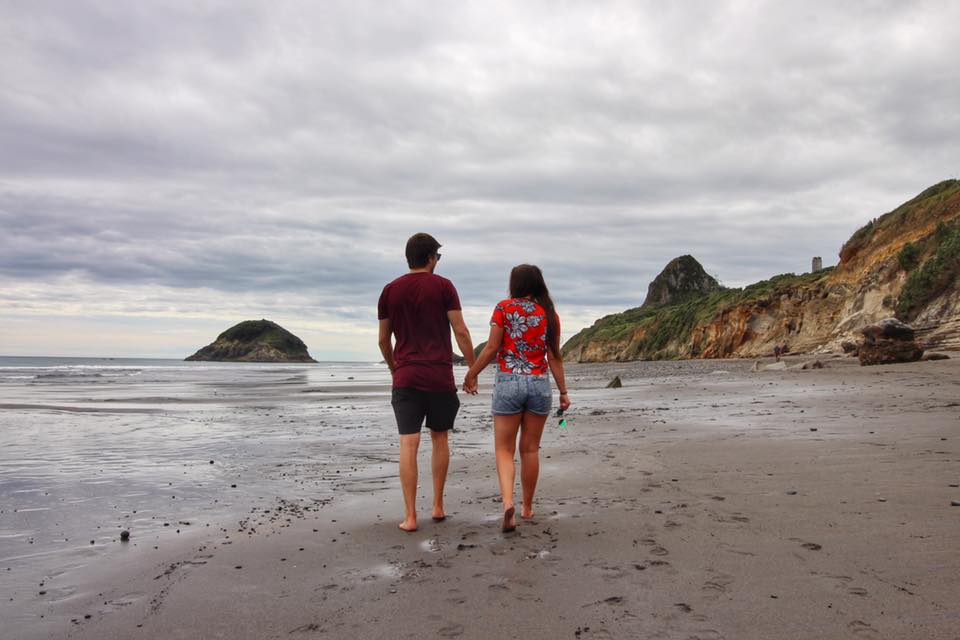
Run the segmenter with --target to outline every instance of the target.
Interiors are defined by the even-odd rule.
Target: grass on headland
[[[623,359],[667,359],[682,355],[669,350],[671,343],[681,344],[688,339],[696,327],[707,324],[726,310],[742,304],[767,299],[785,293],[798,285],[815,282],[827,276],[834,269],[830,267],[814,273],[798,275],[792,273],[784,274],[741,288],[731,288],[668,306],[649,308],[639,307],[599,319],[595,324],[576,335],[564,347],[564,351],[572,350],[581,344],[585,345],[593,341],[609,342],[628,341],[640,329],[645,329],[642,339],[631,342],[624,347]]]

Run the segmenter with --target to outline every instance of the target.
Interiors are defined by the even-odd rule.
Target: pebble
[[[786,490],[786,495],[797,495],[797,491],[795,490],[788,490],[787,492]]]
[[[951,506],[960,507],[960,500],[951,500]]]
[[[810,430],[811,432],[815,432],[818,431],[818,428],[811,427]]]
[[[128,541],[130,537],[130,533],[128,530],[125,530],[121,531],[120,536],[121,541]]]

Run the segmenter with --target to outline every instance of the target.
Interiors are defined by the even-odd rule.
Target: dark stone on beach
[[[851,341],[845,341],[841,343],[841,349],[845,354],[856,355],[859,349],[857,344]]]
[[[862,366],[915,362],[921,359],[923,355],[923,351],[915,341],[915,332],[913,328],[894,318],[888,318],[876,324],[864,327],[860,330],[864,337],[864,341],[859,345],[858,358]]]
[[[788,490],[787,492],[786,490],[786,495],[792,495],[790,496],[797,495],[798,492],[795,490]]]
[[[939,353],[925,353],[922,359],[924,361],[930,361],[947,360],[951,358],[947,354]]]
[[[606,386],[606,388],[622,388],[622,382],[619,376],[615,376]]]
[[[865,342],[861,347],[858,354],[859,362],[863,366],[916,362],[922,358],[923,350],[914,342],[901,342],[890,340],[882,340],[872,343]]]
[[[952,500],[951,502],[951,506],[960,507],[960,500]]]
[[[120,534],[120,540],[125,542],[130,540],[130,532],[127,530],[122,530]]]

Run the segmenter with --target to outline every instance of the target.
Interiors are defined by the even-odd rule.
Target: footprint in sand
[[[852,587],[847,590],[849,594],[858,596],[865,597],[869,594],[867,590],[861,587]]]
[[[460,636],[464,633],[465,629],[462,625],[454,624],[442,628],[438,630],[437,635],[444,638],[452,638]]]
[[[715,599],[728,592],[728,586],[733,582],[733,578],[731,576],[723,575],[717,575],[715,578],[704,583],[701,589],[708,598]]]
[[[818,551],[822,549],[822,545],[816,543],[808,542],[801,544],[802,548],[813,551]]]
[[[855,620],[846,625],[851,632],[860,636],[869,637],[867,638],[879,637],[879,634],[872,626],[865,622],[860,620]]]

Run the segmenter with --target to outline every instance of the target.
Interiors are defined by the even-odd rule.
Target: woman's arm
[[[503,333],[503,328],[492,324],[487,343],[467,373],[464,380],[464,390],[469,393],[475,394],[477,391],[477,378],[480,372],[484,370],[496,356],[502,343]]]
[[[562,357],[558,354],[554,356],[548,352],[548,364],[559,391],[560,393],[560,408],[565,411],[571,405],[566,384]]]

